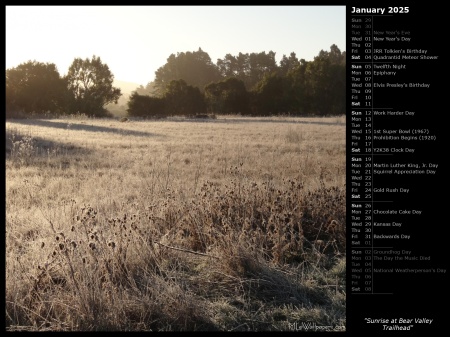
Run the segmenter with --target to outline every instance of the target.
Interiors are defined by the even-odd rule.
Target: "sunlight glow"
[[[90,58],[94,55],[99,56],[109,67],[116,79],[144,85],[153,80],[155,71],[166,63],[168,57],[178,52],[197,51],[199,47],[209,54],[213,63],[227,54],[252,53],[275,51],[277,63],[282,56],[295,52],[298,58],[311,60],[322,50],[329,50],[330,45],[335,44],[343,51],[345,50],[345,6],[340,6],[6,6],[6,69],[14,67],[30,60],[47,63],[55,63],[61,75],[66,74],[69,67],[75,58]]]

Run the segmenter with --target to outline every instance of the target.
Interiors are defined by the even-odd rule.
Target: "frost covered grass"
[[[178,118],[154,121],[75,118],[62,119],[6,120],[6,323],[8,331],[96,331],[100,330],[153,331],[244,331],[289,330],[293,323],[313,322],[317,325],[345,327],[345,118],[296,118],[288,117],[252,118],[218,115],[216,119],[199,120]]]

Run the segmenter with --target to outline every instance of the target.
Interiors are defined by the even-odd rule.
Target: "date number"
[[[409,13],[409,7],[388,7],[388,13]]]

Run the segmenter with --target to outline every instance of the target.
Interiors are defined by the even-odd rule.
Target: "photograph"
[[[5,328],[7,332],[146,331],[236,331],[347,332],[347,167],[346,128],[351,109],[347,100],[347,6],[305,6],[10,6],[5,6]]]

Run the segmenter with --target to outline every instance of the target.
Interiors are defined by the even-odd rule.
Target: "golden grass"
[[[217,119],[195,120],[176,118],[156,121],[73,118],[46,120],[7,120],[6,127],[6,316],[8,330],[160,330],[289,330],[293,323],[313,321],[318,325],[345,326],[345,117],[314,118],[217,116]]]

